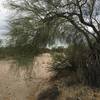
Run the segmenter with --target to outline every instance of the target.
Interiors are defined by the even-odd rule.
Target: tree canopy
[[[34,44],[42,46],[42,45],[46,47],[47,43],[55,42],[56,39],[64,40],[66,41],[70,39],[68,38],[67,37],[69,32],[71,36],[78,35],[80,35],[81,38],[86,37],[82,40],[86,40],[87,41],[90,48],[92,48],[91,38],[95,40],[93,41],[98,41],[100,36],[99,27],[99,19],[98,21],[99,11],[98,13],[99,6],[96,6],[99,1],[95,0],[54,0],[21,0],[20,2],[16,0],[9,0],[9,3],[11,8],[16,10],[19,11],[19,15],[17,15],[12,23],[11,23],[13,27],[12,31],[14,37],[18,36],[18,41],[15,38],[16,44],[19,40],[22,40],[26,44],[30,42],[30,41]],[[18,31],[17,29],[18,27]],[[14,32],[15,31],[17,32]],[[23,39],[20,39],[21,38]],[[39,39],[36,39],[37,38]]]

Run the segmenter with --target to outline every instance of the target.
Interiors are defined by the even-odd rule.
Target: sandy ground
[[[32,94],[34,87],[39,86],[36,84],[42,84],[40,83],[44,80],[46,80],[53,74],[47,71],[47,66],[50,64],[51,60],[50,56],[49,54],[45,54],[41,56],[36,58],[37,61],[36,62],[33,69],[29,69],[31,70],[28,72],[32,72],[31,77],[31,79],[25,77],[28,75],[25,76],[25,70],[19,70],[19,73],[16,74],[16,71],[18,70],[11,70],[12,62],[13,61],[0,61],[0,100],[30,100],[29,97]]]

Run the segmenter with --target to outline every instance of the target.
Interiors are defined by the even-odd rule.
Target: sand
[[[14,61],[10,60],[1,60],[0,63],[0,100],[32,100],[29,98],[33,91],[34,87],[40,87],[36,84],[41,84],[42,81],[47,80],[53,75],[51,72],[48,72],[47,66],[50,67],[51,58],[49,54],[44,54],[36,58],[36,63],[34,65],[33,69],[31,69],[28,71],[28,75],[31,72],[32,74],[28,77],[26,77],[27,75],[25,75],[26,70],[24,69],[16,70],[15,64],[11,63]],[[37,91],[36,88],[35,91]]]

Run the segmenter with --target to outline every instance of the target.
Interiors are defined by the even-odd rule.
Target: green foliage
[[[77,44],[73,43],[74,44],[70,44],[67,49],[66,47],[62,52],[58,52],[58,51],[57,49],[54,53],[53,51],[53,55],[52,53],[53,57],[54,60],[52,68],[49,70],[57,72],[56,73],[55,80],[57,76],[59,78],[58,76],[61,75],[61,76],[63,75],[65,76],[62,76],[67,78],[66,74],[67,76],[68,74],[65,73],[70,73],[69,76],[71,73],[75,72],[78,77],[78,81],[81,82],[85,83],[86,82],[87,72],[87,67],[88,51],[89,51],[88,47],[83,44],[79,44],[81,43]]]
[[[88,47],[83,44],[78,44],[80,45],[76,44],[72,44],[71,46],[70,44],[66,52],[66,57],[67,55],[70,62],[72,65],[72,66],[79,67],[77,66],[82,66],[83,65],[84,66],[83,62],[85,62],[88,56],[87,57],[88,51]],[[81,65],[81,63],[82,63],[82,64]]]

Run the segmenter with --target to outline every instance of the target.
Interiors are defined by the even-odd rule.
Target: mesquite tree
[[[9,0],[9,3],[10,7],[16,11],[19,11],[20,15],[16,16],[14,20],[12,22],[16,21],[20,19],[26,19],[30,20],[26,23],[32,23],[33,25],[30,30],[33,30],[29,32],[30,31],[25,29],[25,23],[24,25],[20,24],[24,29],[24,33],[31,33],[30,35],[33,42],[30,43],[35,44],[37,44],[38,47],[46,47],[47,45],[48,44],[53,43],[56,41],[54,40],[66,41],[69,43],[68,35],[69,36],[73,37],[73,33],[74,35],[75,36],[80,36],[81,39],[78,39],[77,43],[78,42],[84,41],[85,44],[89,46],[87,47],[91,50],[90,51],[88,55],[88,59],[86,61],[86,65],[88,76],[88,83],[92,86],[100,86],[99,83],[100,85],[100,32],[99,13],[99,7],[100,1],[98,0],[20,0],[22,1],[14,0]],[[20,40],[22,39],[17,38]],[[17,36],[16,34],[15,38]],[[16,26],[18,25],[17,23]]]

